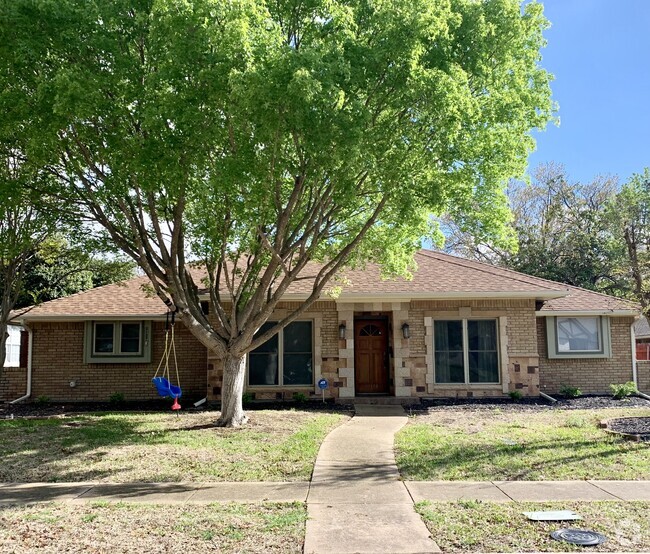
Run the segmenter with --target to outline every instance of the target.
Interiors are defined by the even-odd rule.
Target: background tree
[[[646,168],[643,173],[635,174],[626,182],[608,207],[607,214],[615,237],[619,239],[619,246],[622,253],[619,257],[618,271],[621,278],[628,281],[630,294],[642,305],[644,313],[648,317],[650,310],[650,168]]]
[[[598,177],[589,183],[570,183],[562,166],[552,163],[539,166],[534,172],[531,185],[521,181],[512,181],[507,190],[513,214],[513,228],[519,247],[515,250],[500,249],[489,243],[478,240],[470,233],[465,232],[451,221],[447,223],[448,238],[447,249],[463,256],[506,267],[532,275],[590,289],[616,294],[624,294],[626,286],[617,268],[620,260],[620,243],[612,231],[606,208],[618,189],[617,179],[612,177]]]
[[[49,236],[39,244],[25,266],[22,289],[16,300],[15,308],[21,308],[62,297],[82,291],[131,278],[135,275],[135,264],[131,261],[118,257],[105,246],[99,245],[90,245],[74,232],[69,238],[59,231]]]
[[[52,233],[59,223],[59,217],[51,207],[48,199],[30,189],[26,185],[27,181],[33,183],[42,179],[42,175],[32,173],[17,153],[12,148],[3,148],[0,152],[0,247],[0,362],[0,372],[4,363],[6,353],[7,327],[11,310],[15,307],[22,292],[27,269],[39,246]]]
[[[31,159],[57,177],[63,193],[86,209],[149,277],[153,291],[169,306],[179,311],[187,328],[225,362],[220,425],[238,425],[246,420],[241,406],[245,355],[304,313],[343,266],[377,260],[387,273],[407,273],[422,237],[434,237],[430,214],[449,210],[467,228],[487,237],[502,237],[509,214],[503,189],[506,179],[521,174],[533,142],[529,130],[544,126],[552,114],[548,74],[538,66],[546,23],[541,5],[510,0],[385,0],[325,0],[149,1],[5,0],[0,25],[1,92],[10,119],[27,139]],[[262,335],[257,334],[290,285],[298,279],[309,279],[310,292],[303,303]],[[205,287],[215,310],[209,319],[200,310],[200,289]],[[202,279],[188,267],[198,261],[206,271]]]

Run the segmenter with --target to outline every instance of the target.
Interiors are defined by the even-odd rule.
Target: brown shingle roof
[[[524,297],[547,300],[541,312],[572,311],[599,311],[639,310],[635,304],[575,287],[527,275],[514,271],[429,250],[420,250],[415,257],[417,268],[411,281],[403,279],[381,280],[379,265],[370,264],[361,269],[347,270],[343,273],[345,279],[338,283],[342,288],[339,300],[384,296],[426,298],[443,298],[453,296],[466,298],[479,297]],[[17,314],[18,319],[81,318],[138,317],[144,318],[162,316],[167,309],[158,296],[148,296],[143,288],[148,282],[146,277],[138,277],[127,281],[101,287],[48,302]],[[293,283],[287,293],[287,298],[301,298],[311,291],[312,279],[306,278]],[[302,274],[306,277],[315,275],[320,266],[311,262]],[[202,270],[193,269],[192,273],[196,283],[201,288]]]

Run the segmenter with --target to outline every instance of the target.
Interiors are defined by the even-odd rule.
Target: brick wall
[[[650,361],[637,361],[638,387],[640,392],[642,392],[646,394],[650,394]]]
[[[164,347],[164,322],[152,322],[152,363],[104,364],[83,364],[84,322],[62,322],[58,323],[34,323],[32,382],[32,400],[44,395],[53,401],[79,402],[90,401],[105,401],[114,393],[122,393],[126,400],[142,400],[159,398],[151,381],[162,355]],[[203,398],[206,393],[206,377],[207,351],[180,322],[175,327],[175,340],[183,397],[189,400]],[[70,386],[71,381],[77,382],[75,387]],[[175,385],[175,375],[171,380]]]
[[[19,368],[13,367],[0,368],[0,403],[14,400],[24,395],[26,391],[26,386],[27,372],[26,367],[21,367]]]
[[[622,383],[632,380],[632,354],[630,328],[634,318],[629,317],[610,317],[612,358],[556,359],[549,359],[547,355],[546,318],[540,317],[537,322],[537,331],[540,359],[540,377],[541,391],[549,393],[558,393],[562,384],[579,387],[583,393],[609,393],[609,385],[613,383]]]

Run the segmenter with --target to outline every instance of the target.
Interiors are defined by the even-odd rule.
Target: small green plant
[[[574,386],[568,385],[560,385],[560,393],[568,398],[576,398],[582,396],[582,392],[580,388]]]
[[[35,402],[39,405],[43,405],[46,404],[50,402],[50,397],[46,395],[41,395],[37,397]]]
[[[308,398],[309,397],[305,394],[300,392],[297,392],[293,394],[293,400],[299,403],[302,403],[307,402]]]
[[[113,405],[118,405],[124,403],[125,399],[124,394],[119,392],[115,392],[110,395],[109,399],[109,403]]]
[[[254,400],[254,394],[250,392],[244,392],[242,395],[242,402],[244,405],[249,404]]]
[[[508,394],[511,399],[514,402],[518,402],[523,398],[523,394],[519,391],[517,390],[513,390],[515,391],[510,391]]]
[[[634,382],[630,381],[625,383],[619,384],[610,384],[610,388],[612,395],[614,399],[623,399],[628,397],[633,394],[638,392],[637,386]]]

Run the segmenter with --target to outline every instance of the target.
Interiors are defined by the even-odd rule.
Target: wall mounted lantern
[[[410,328],[408,323],[404,323],[401,328],[402,330],[404,340],[405,339],[409,339],[410,337]]]
[[[342,323],[342,324],[339,325],[339,338],[341,339],[345,339],[346,337],[346,325]]]

